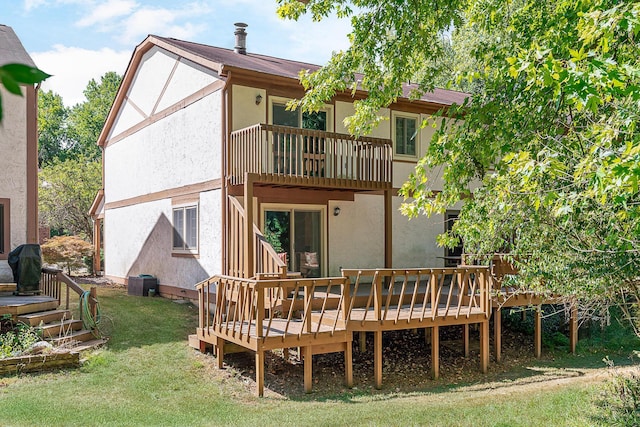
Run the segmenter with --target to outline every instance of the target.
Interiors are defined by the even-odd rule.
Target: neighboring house
[[[37,104],[36,87],[32,85],[23,85],[21,97],[9,93],[0,85],[0,92],[2,99],[3,120],[0,126],[0,282],[13,282],[12,272],[7,262],[8,253],[20,244],[38,242],[37,196]],[[0,66],[10,63],[20,63],[36,67],[11,27],[0,25]]]
[[[274,252],[264,248],[262,237],[255,238],[252,223],[259,228],[287,264],[286,269],[307,276],[340,275],[340,268],[443,266],[448,254],[436,245],[436,236],[445,230],[445,215],[408,220],[397,211],[403,199],[396,194],[424,153],[434,130],[430,127],[420,128],[422,120],[455,102],[460,104],[467,94],[438,89],[415,102],[403,97],[382,112],[391,119],[380,124],[369,136],[356,140],[348,135],[342,120],[353,113],[353,101],[364,96],[363,92],[339,94],[319,112],[310,114],[286,110],[286,102],[304,95],[297,76],[300,70],[319,68],[314,65],[245,52],[244,27],[236,28],[236,48],[232,50],[151,35],[135,50],[98,142],[103,149],[103,186],[91,209],[99,239],[102,222],[104,240],[105,276],[124,283],[130,275],[149,274],[158,277],[161,293],[194,297],[193,284],[218,273],[245,276],[272,270],[265,257]],[[440,180],[434,171],[434,183]]]

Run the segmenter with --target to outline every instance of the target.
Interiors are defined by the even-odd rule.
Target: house
[[[105,276],[123,284],[131,276],[149,274],[158,277],[160,294],[196,298],[193,285],[218,273],[247,277],[260,273],[287,272],[307,277],[339,275],[342,268],[441,266],[454,257],[435,243],[436,236],[445,230],[447,216],[421,217],[410,221],[397,210],[403,199],[396,194],[428,146],[433,128],[420,129],[420,123],[441,109],[464,100],[465,93],[438,89],[413,102],[407,97],[412,85],[406,87],[407,95],[381,112],[391,119],[383,122],[369,135],[357,139],[349,136],[342,120],[353,113],[353,101],[366,95],[362,92],[339,94],[315,114],[288,110],[285,103],[304,94],[297,77],[300,70],[315,70],[319,66],[247,52],[245,24],[236,26],[236,46],[233,50],[151,35],[136,47],[98,142],[103,150],[103,189],[97,194],[91,212],[96,221],[96,252],[104,239]]]
[[[7,262],[9,252],[20,244],[29,243],[38,243],[37,180],[38,165],[37,160],[37,87],[33,85],[23,85],[22,97],[11,94],[0,85],[0,93],[2,100],[3,119],[0,125],[0,283],[13,282],[12,272]],[[12,63],[20,63],[35,67],[34,63],[11,27],[0,24],[0,66]]]

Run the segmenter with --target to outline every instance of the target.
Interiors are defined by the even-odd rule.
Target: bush
[[[22,323],[14,323],[10,315],[8,315],[0,319],[0,359],[19,355],[41,339],[36,329]]]
[[[597,404],[603,411],[600,421],[607,425],[616,426],[636,426],[640,425],[640,372],[635,371],[625,374],[616,374],[611,381],[606,384],[601,394],[600,399]]]
[[[46,263],[53,264],[60,266],[66,267],[69,275],[71,274],[71,270],[81,268],[85,265],[83,259],[93,255],[93,245],[77,236],[57,236],[50,239],[42,245],[42,249],[43,257]]]

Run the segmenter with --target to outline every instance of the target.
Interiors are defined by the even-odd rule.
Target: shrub
[[[606,384],[597,403],[603,412],[600,421],[607,425],[618,426],[636,426],[640,425],[640,372],[636,371],[625,374],[618,373],[614,375],[612,380]]]
[[[19,355],[41,339],[40,335],[38,334],[37,330],[23,323],[14,323],[10,316],[0,319],[0,359]]]
[[[45,262],[65,267],[70,275],[72,270],[84,267],[83,258],[92,256],[93,252],[93,248],[92,244],[77,236],[57,236],[50,239],[42,245],[42,251]]]

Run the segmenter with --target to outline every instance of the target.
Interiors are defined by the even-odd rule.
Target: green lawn
[[[597,411],[592,402],[600,389],[600,382],[576,381],[549,385],[549,370],[585,372],[600,365],[605,352],[590,352],[582,345],[581,355],[549,358],[505,375],[489,375],[485,383],[462,385],[443,381],[420,390],[385,389],[371,393],[368,384],[356,384],[359,389],[331,394],[313,393],[309,395],[268,393],[266,398],[255,398],[251,389],[253,374],[244,374],[233,367],[218,372],[213,357],[200,354],[187,346],[185,337],[194,331],[198,308],[159,298],[129,297],[123,289],[99,288],[104,328],[111,337],[107,347],[92,354],[80,370],[0,378],[0,425],[22,426],[157,425],[419,425],[455,426],[575,426],[594,425]],[[300,389],[303,384],[291,384],[292,388]],[[627,350],[617,353],[621,358]]]

